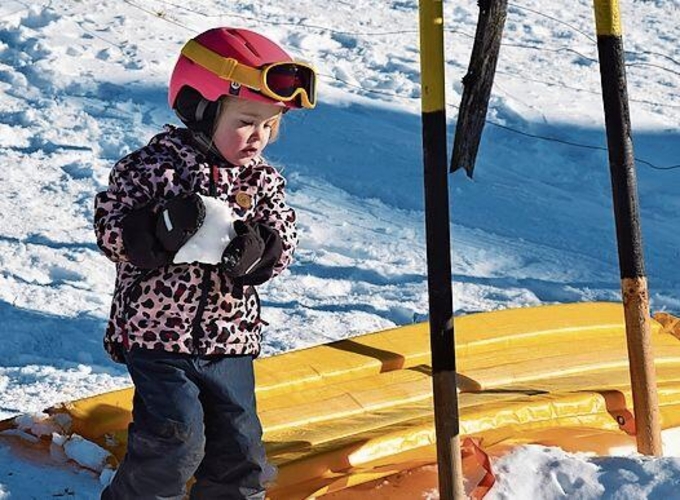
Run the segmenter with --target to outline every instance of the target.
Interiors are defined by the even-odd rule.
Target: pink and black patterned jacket
[[[153,269],[141,269],[130,262],[123,240],[122,228],[124,217],[143,206],[158,209],[175,196],[193,193],[214,196],[229,204],[238,219],[253,223],[261,223],[274,230],[281,239],[283,251],[272,272],[276,276],[290,264],[297,242],[295,211],[285,203],[285,180],[275,169],[258,159],[245,166],[237,167],[223,161],[208,158],[193,143],[187,130],[166,126],[164,132],[154,137],[149,144],[121,159],[112,170],[108,189],[95,197],[95,229],[98,245],[110,260],[116,263],[117,275],[110,316],[104,340],[105,347],[115,361],[122,361],[121,350],[135,347],[191,354],[259,355],[261,335],[260,302],[254,287],[235,283],[216,265],[199,263],[185,264],[169,264]]]

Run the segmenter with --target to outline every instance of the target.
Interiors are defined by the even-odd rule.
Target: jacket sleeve
[[[272,277],[280,274],[291,264],[298,242],[298,238],[296,226],[296,215],[294,209],[287,204],[285,191],[286,181],[274,168],[267,166],[267,177],[271,179],[265,190],[265,195],[258,202],[252,222],[260,223],[275,231],[280,240],[280,255],[273,267]]]
[[[142,161],[138,153],[133,153],[118,162],[111,171],[109,178],[109,186],[107,190],[99,193],[95,196],[94,207],[94,227],[98,245],[107,257],[114,262],[122,262],[131,261],[124,242],[124,227],[128,226],[143,209],[150,210],[155,202],[154,184],[151,169],[141,165]],[[133,217],[127,218],[131,213]],[[146,228],[138,228],[142,231]]]

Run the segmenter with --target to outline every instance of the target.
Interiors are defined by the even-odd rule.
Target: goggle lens
[[[300,89],[304,91],[311,105],[315,106],[315,74],[312,68],[294,63],[281,63],[273,65],[267,69],[266,76],[266,84],[270,91],[282,98],[287,99],[291,97]]]

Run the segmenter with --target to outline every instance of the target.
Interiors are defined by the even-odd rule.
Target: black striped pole
[[[638,451],[644,455],[662,456],[660,419],[654,362],[650,331],[649,297],[644,265],[637,187],[627,92],[621,22],[618,0],[594,0],[601,80],[616,225],[623,302],[624,308]]]
[[[443,17],[443,0],[420,0],[420,37],[423,155],[424,161],[425,203],[429,302],[429,313],[433,382],[433,392],[438,463],[440,498],[444,500],[458,500],[464,498],[461,452],[459,436],[459,423],[453,325],[448,192],[447,151],[444,78]]]

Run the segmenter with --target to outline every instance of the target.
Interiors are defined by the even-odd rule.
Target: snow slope
[[[294,267],[262,289],[268,328],[264,350],[266,355],[424,319],[427,313],[419,104],[418,12],[416,0],[314,2],[115,0],[7,0],[0,5],[0,399],[0,418],[38,411],[54,403],[128,385],[127,372],[107,359],[100,342],[113,284],[113,266],[98,252],[91,227],[93,194],[105,187],[110,166],[121,156],[145,143],[165,122],[177,122],[167,108],[165,89],[177,52],[188,37],[215,25],[249,26],[279,41],[297,57],[314,63],[321,74],[320,105],[314,112],[287,114],[281,140],[268,148],[268,157],[288,176],[290,200],[300,218],[301,244]],[[568,5],[525,0],[511,3],[489,114],[474,180],[451,175],[453,253],[456,313],[558,302],[618,299],[619,281],[591,1],[579,0]],[[680,313],[679,168],[660,170],[680,162],[680,135],[680,1],[630,0],[622,3],[629,89],[640,189],[644,240],[653,309]],[[64,488],[76,489],[78,498],[94,498],[99,485],[94,477],[37,468],[38,482],[25,479],[31,470],[6,449],[0,449],[0,498],[48,497]],[[447,98],[452,131],[477,19],[476,2],[446,2]]]

